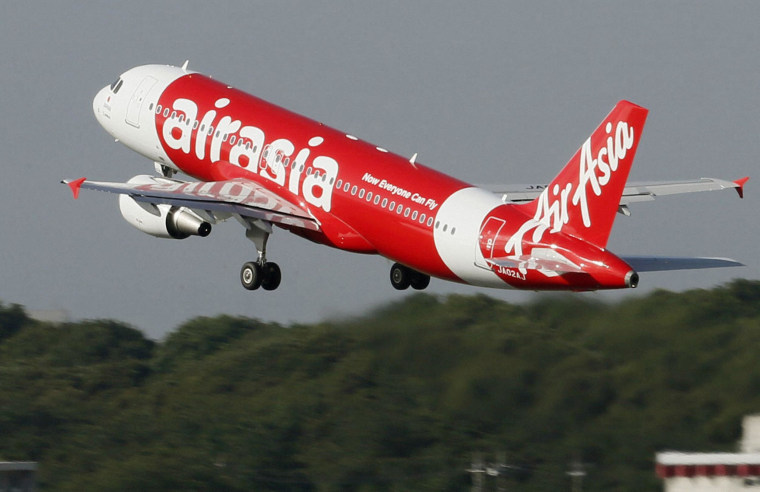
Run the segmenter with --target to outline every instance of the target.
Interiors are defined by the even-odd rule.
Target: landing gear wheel
[[[413,289],[418,290],[423,290],[429,286],[430,280],[430,276],[416,271],[412,271],[412,275],[410,280],[410,284]]]
[[[263,277],[262,267],[257,262],[246,262],[242,267],[240,274],[241,283],[246,290],[256,290],[261,286]]]
[[[281,271],[279,267],[276,263],[271,262],[267,262],[263,264],[262,270],[263,278],[261,283],[261,287],[265,290],[271,291],[276,289],[280,285],[281,279]]]
[[[390,277],[391,283],[394,288],[398,290],[405,290],[411,285],[412,270],[398,263],[394,263],[390,271]]]

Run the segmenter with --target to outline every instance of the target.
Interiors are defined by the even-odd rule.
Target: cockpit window
[[[123,81],[120,77],[110,85],[111,89],[114,94],[118,93],[118,92],[121,87],[123,83]]]

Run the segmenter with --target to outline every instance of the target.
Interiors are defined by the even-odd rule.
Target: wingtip
[[[82,185],[87,179],[83,177],[76,180],[69,181],[67,180],[62,181],[62,183],[67,184],[70,188],[73,194],[74,199],[77,199]]]
[[[743,198],[744,194],[743,189],[746,182],[750,179],[748,175],[746,177],[733,181],[733,182],[736,186],[736,190],[740,198]]]

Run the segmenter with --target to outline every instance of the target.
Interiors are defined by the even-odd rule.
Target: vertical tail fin
[[[627,101],[620,101],[601,123],[539,197],[525,206],[527,212],[553,232],[563,231],[602,248],[606,246],[613,223],[643,129],[648,110]]]

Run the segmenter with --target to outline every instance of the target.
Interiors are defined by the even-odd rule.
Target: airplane
[[[92,103],[96,120],[115,140],[154,162],[155,175],[138,175],[125,182],[102,182],[85,179],[66,180],[76,200],[82,188],[119,194],[119,208],[125,220],[141,231],[156,237],[179,239],[208,236],[213,225],[234,217],[245,229],[245,236],[255,244],[258,258],[241,266],[240,281],[247,290],[279,288],[282,276],[279,265],[267,258],[267,242],[276,227],[315,242],[350,252],[381,255],[391,260],[390,280],[394,289],[426,289],[432,277],[479,286],[536,290],[587,290],[636,288],[640,272],[735,266],[742,264],[730,259],[639,256],[620,257],[605,249],[616,214],[630,215],[629,204],[669,194],[734,189],[742,197],[747,177],[732,182],[715,178],[625,185],[649,110],[627,101],[619,101],[559,173],[548,185],[506,187],[497,191],[473,185],[419,163],[415,154],[410,159],[275,105],[188,68],[187,61],[183,66],[147,65],[131,68],[98,92]],[[174,177],[180,171],[191,180]]]

